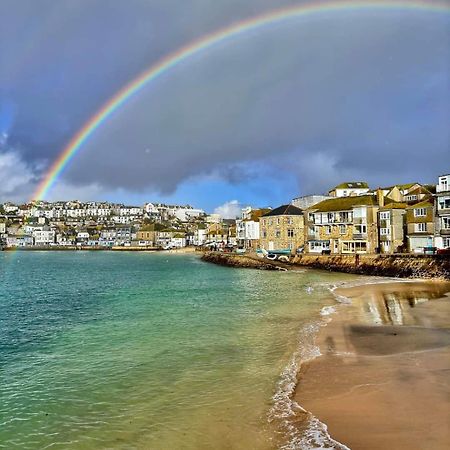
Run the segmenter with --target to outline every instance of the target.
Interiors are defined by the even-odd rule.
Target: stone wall
[[[319,255],[315,256],[310,254],[308,255],[297,255],[292,260],[292,264],[320,269],[350,273],[405,278],[436,278],[450,280],[450,257],[443,255],[434,256],[412,255]]]

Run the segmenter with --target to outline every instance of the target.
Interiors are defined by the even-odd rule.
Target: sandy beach
[[[330,317],[330,323],[322,329],[317,341],[323,355],[308,363],[303,365],[294,399],[328,426],[328,431],[333,438],[353,450],[405,449],[412,450],[437,450],[450,448],[450,297],[450,282],[405,282],[381,283],[337,290],[336,295],[350,299],[352,303],[339,305]]]

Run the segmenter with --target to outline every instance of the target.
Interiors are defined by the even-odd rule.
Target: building
[[[389,254],[405,252],[406,250],[405,242],[406,238],[406,204],[394,202],[380,208],[378,212],[379,242],[379,248],[381,253]]]
[[[156,238],[155,224],[150,224],[142,227],[137,233],[136,238],[139,241],[139,245],[142,245],[155,246]]]
[[[19,234],[8,234],[6,237],[6,246],[9,247],[24,247],[33,246],[34,240],[32,236],[31,235]]]
[[[450,248],[450,175],[443,175],[439,177],[436,189],[435,216],[435,229],[434,246],[439,249]]]
[[[301,209],[305,210],[320,202],[325,200],[331,198],[330,196],[320,195],[307,195],[309,196],[305,196],[294,198],[291,203],[291,204]]]
[[[170,242],[170,246],[173,248],[181,248],[186,247],[186,235],[183,233],[175,233],[172,238]]]
[[[242,218],[236,220],[236,234],[237,244],[241,247],[249,249],[250,248],[255,249],[258,247],[260,236],[260,219],[262,215],[266,214],[271,210],[267,208],[253,209],[249,207],[242,210]]]
[[[377,216],[379,207],[383,207],[385,198],[379,190],[378,195],[344,196],[326,200],[315,205],[307,210],[305,227],[307,244],[304,250],[308,253],[376,253],[378,249],[378,239]]]
[[[369,192],[369,187],[366,182],[358,181],[351,182],[345,182],[338,185],[329,191],[329,197],[341,197],[356,196],[363,195]]]
[[[194,232],[193,239],[193,245],[196,246],[200,246],[204,245],[207,241],[207,229],[198,227]]]
[[[408,251],[412,253],[424,253],[425,249],[433,247],[435,225],[434,220],[434,204],[432,198],[409,206],[406,209],[407,239]]]
[[[259,246],[267,250],[275,250],[290,249],[293,253],[304,246],[304,221],[303,210],[293,205],[283,205],[268,212],[260,218],[260,233]]]
[[[35,229],[32,234],[34,241],[34,245],[39,246],[48,246],[54,244],[56,241],[56,231],[47,226],[43,226],[43,227]]]

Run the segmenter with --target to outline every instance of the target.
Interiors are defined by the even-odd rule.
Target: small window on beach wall
[[[287,232],[287,236],[290,238],[294,237],[294,230],[292,229],[288,229]]]

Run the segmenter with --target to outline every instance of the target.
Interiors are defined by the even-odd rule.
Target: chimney
[[[382,189],[379,187],[377,190],[377,194],[376,192],[378,205],[380,207],[382,207],[384,206],[384,197]]]

